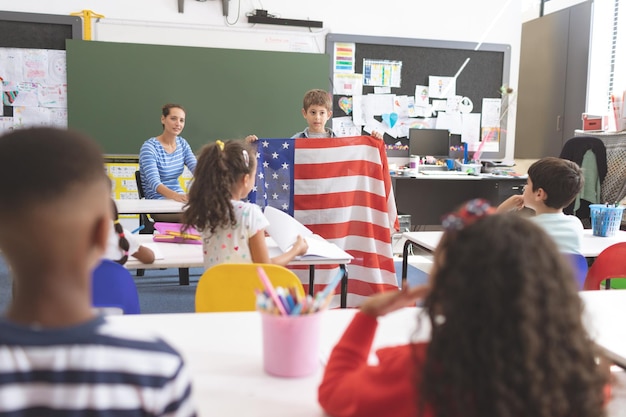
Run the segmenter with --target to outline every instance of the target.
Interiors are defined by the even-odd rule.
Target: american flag
[[[367,136],[345,138],[305,139],[260,139],[258,143],[256,185],[248,198],[262,207],[269,205],[287,212],[317,234],[340,247],[355,258],[348,266],[348,306],[359,306],[364,298],[375,293],[397,288],[391,243],[391,233],[398,228],[397,212],[389,175],[384,145],[383,141]],[[315,292],[321,290],[334,275],[335,270],[316,267]],[[303,283],[308,283],[307,272],[300,274]],[[338,291],[332,305],[339,305],[339,289]]]

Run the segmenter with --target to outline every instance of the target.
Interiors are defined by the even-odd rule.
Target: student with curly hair
[[[308,248],[306,241],[300,236],[290,250],[274,258],[270,258],[265,241],[265,229],[269,224],[259,207],[255,204],[242,201],[255,185],[256,153],[247,141],[230,140],[225,143],[221,141],[206,145],[201,150],[194,178],[189,189],[189,200],[183,213],[183,222],[187,227],[192,226],[202,233],[203,243],[204,265],[205,269],[220,263],[272,263],[285,265],[295,257],[305,253]]]
[[[606,372],[597,365],[593,346],[581,322],[582,307],[572,277],[573,273],[554,243],[542,229],[527,219],[509,214],[486,215],[494,211],[483,201],[473,201],[444,219],[444,235],[435,252],[430,287],[418,287],[380,294],[369,299],[363,304],[330,356],[319,392],[319,403],[331,416],[393,416],[478,417],[488,416],[595,417],[604,415]],[[379,362],[376,366],[367,363],[377,325],[377,318],[415,302],[424,296],[423,313],[430,323],[430,341],[386,348],[377,351]]]

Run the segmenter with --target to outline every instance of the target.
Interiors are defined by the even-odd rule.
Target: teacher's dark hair
[[[169,103],[162,106],[162,115],[163,117],[167,117],[169,115],[172,108],[177,108],[181,109],[186,115],[186,111],[182,105]],[[163,123],[162,126],[164,127]]]
[[[547,234],[529,220],[510,214],[498,214],[485,217],[460,230],[446,231],[435,253],[432,275],[432,289],[423,304],[432,325],[432,339],[428,346],[425,364],[417,370],[416,397],[422,415],[428,407],[436,417],[528,416],[539,417],[595,417],[604,415],[604,388],[608,378],[596,363],[593,345],[581,322],[582,304],[579,298],[572,269]]]

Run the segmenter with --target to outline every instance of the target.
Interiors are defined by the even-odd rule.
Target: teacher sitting
[[[183,190],[179,182],[179,178],[182,174],[185,166],[193,173],[196,166],[196,158],[189,144],[183,137],[179,136],[185,126],[185,111],[182,106],[175,104],[167,104],[162,107],[161,123],[163,127],[163,131],[161,135],[146,140],[141,147],[139,157],[139,167],[143,191],[146,199],[170,199],[182,202],[187,202],[187,195]],[[158,221],[180,221],[172,216],[153,215],[154,219]]]

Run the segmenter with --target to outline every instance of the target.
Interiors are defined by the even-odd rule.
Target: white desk
[[[154,199],[122,199],[115,201],[119,214],[141,214],[164,213],[179,213],[183,211],[184,203],[179,202],[169,199],[158,200]]]
[[[125,266],[128,269],[146,269],[179,268],[179,285],[189,285],[189,268],[202,268],[204,265],[203,260],[202,245],[192,244],[183,244],[164,242],[153,242],[153,235],[134,235],[143,244],[149,243],[152,246],[156,246],[159,252],[163,255],[162,259],[155,259],[154,263],[150,264],[145,264],[130,256]],[[345,265],[351,262],[353,257],[345,251],[338,249],[338,251],[342,256],[334,258],[330,258],[314,256],[308,256],[292,260],[288,265],[304,265],[309,266],[309,284],[310,292],[313,291],[315,265],[334,265],[339,264],[344,273],[341,286],[341,306],[345,307],[347,303],[347,295],[348,275]],[[266,241],[268,248],[270,257],[274,257],[282,253],[272,238],[267,237]]]
[[[273,377],[264,373],[262,363],[261,321],[257,312],[239,313],[207,313],[112,316],[107,318],[130,329],[142,329],[155,332],[179,350],[185,359],[192,376],[193,392],[200,417],[218,415],[227,417],[253,415],[259,417],[302,416],[325,416],[317,401],[317,390],[323,374],[322,367],[311,377],[288,379]],[[626,317],[626,291],[595,291],[580,293],[586,306],[585,323],[592,337],[610,357],[626,357],[626,326],[616,326],[614,317]],[[411,335],[415,329],[419,308],[406,308],[382,318],[374,342],[374,348],[408,343]],[[320,351],[320,357],[323,363],[355,313],[355,308],[325,311],[323,318]],[[428,340],[429,326],[425,320],[420,331],[420,340]]]
[[[111,316],[107,319],[121,324],[131,329],[144,329],[155,332],[179,350],[185,359],[192,376],[193,392],[200,417],[211,416],[251,416],[260,417],[301,416],[325,416],[317,401],[317,389],[323,374],[322,366],[313,376],[302,378],[279,378],[264,374],[262,360],[261,319],[258,312],[239,313],[205,313]],[[414,328],[416,309],[406,309],[381,319],[381,326],[374,342],[377,347],[408,343]],[[323,318],[320,351],[320,359],[323,363],[355,313],[355,309],[326,310]]]
[[[402,279],[406,281],[408,262],[408,248],[412,245],[416,246],[430,253],[434,251],[438,244],[443,233],[442,231],[425,231],[423,232],[405,232],[402,235],[406,240],[403,250],[402,273]],[[587,258],[595,258],[606,248],[614,244],[622,242],[626,242],[626,231],[618,230],[614,236],[610,237],[603,237],[593,236],[592,229],[585,229],[582,244],[582,254]]]
[[[596,291],[583,291],[579,293],[585,305],[584,321],[592,339],[595,341],[609,359],[624,368],[626,368],[626,326],[621,325],[621,319],[626,316],[626,290],[613,290],[609,291],[601,290]]]

